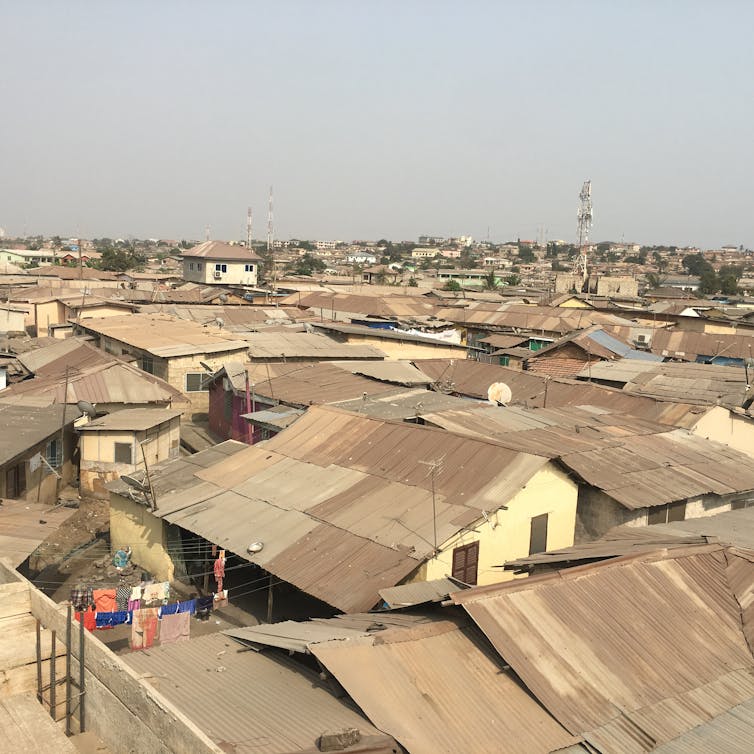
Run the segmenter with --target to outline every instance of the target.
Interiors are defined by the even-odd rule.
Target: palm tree
[[[487,274],[483,280],[483,289],[489,291],[493,291],[497,289],[500,285],[500,281],[497,277],[494,270],[490,270]]]

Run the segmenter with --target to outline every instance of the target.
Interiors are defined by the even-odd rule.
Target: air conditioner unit
[[[219,279],[223,276],[222,275],[221,271],[215,271],[214,273],[214,277],[215,279]]]
[[[651,344],[651,335],[641,333],[643,334],[637,334],[636,338],[634,342],[638,348],[649,348]]]

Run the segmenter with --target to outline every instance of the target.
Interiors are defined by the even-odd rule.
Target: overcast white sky
[[[493,240],[535,237],[541,226],[550,238],[574,239],[578,193],[583,179],[593,180],[594,239],[715,246],[732,242],[754,247],[751,183],[754,179],[754,2],[560,1],[325,0],[75,2],[0,0],[0,225],[12,234],[202,238],[207,224],[216,238],[243,238],[247,205],[255,210],[255,237],[265,237],[268,186],[274,183],[276,236],[332,239],[381,238],[415,240],[419,234],[488,236]]]

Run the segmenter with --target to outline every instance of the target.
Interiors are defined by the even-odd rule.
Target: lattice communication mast
[[[577,215],[578,223],[578,242],[579,252],[574,265],[574,274],[582,276],[583,284],[586,284],[588,277],[588,269],[587,256],[589,232],[592,226],[593,214],[591,195],[591,181],[588,180],[583,183],[581,191],[579,195],[580,202]]]

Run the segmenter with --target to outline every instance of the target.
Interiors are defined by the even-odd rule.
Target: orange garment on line
[[[83,614],[83,624],[85,629],[92,631],[96,629],[96,616],[93,608],[89,607]],[[74,617],[76,621],[81,622],[82,618],[82,612],[75,612]]]
[[[96,612],[113,612],[117,611],[116,596],[116,589],[102,589],[93,591],[93,596]]]
[[[131,650],[149,649],[152,646],[159,633],[159,619],[158,608],[141,608],[143,609],[133,611],[131,639]]]

